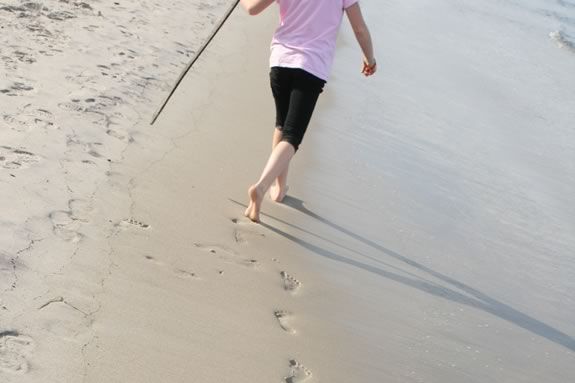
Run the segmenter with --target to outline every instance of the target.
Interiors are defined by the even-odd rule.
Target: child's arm
[[[264,10],[276,0],[240,0],[240,1],[243,6],[248,12],[251,15],[256,15],[260,13]]]
[[[346,13],[355,35],[364,55],[364,66],[362,72],[364,75],[369,76],[376,72],[376,62],[370,33],[362,15],[359,3],[355,3],[346,9]]]

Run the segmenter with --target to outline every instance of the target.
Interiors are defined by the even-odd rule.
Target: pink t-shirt
[[[280,25],[277,29],[272,40],[271,47],[270,66],[276,66],[303,69],[320,78],[327,81],[331,68],[335,51],[337,35],[340,27],[344,10],[359,0],[276,0],[280,8]]]

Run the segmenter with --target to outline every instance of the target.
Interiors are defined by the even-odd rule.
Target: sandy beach
[[[257,178],[270,149],[274,109],[268,83],[268,45],[279,16],[274,8],[255,18],[238,8],[193,67],[153,127],[149,122],[179,74],[230,6],[231,1],[4,2],[0,2],[1,197],[0,240],[0,382],[84,383],[169,382],[310,382],[569,382],[575,380],[575,133],[572,128],[575,117],[575,60],[567,29],[545,23],[557,13],[566,24],[575,5],[568,1],[542,13],[534,0],[525,8],[515,2],[453,3],[361,1],[376,42],[380,72],[368,80],[359,73],[360,54],[348,25],[341,32],[334,72],[320,101],[314,121],[290,172],[290,190],[283,205],[264,201],[261,225],[243,218],[247,186]]]

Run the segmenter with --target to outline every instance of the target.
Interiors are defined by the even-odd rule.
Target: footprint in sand
[[[287,311],[280,310],[274,312],[274,315],[278,321],[281,328],[285,331],[291,334],[295,334],[296,333],[295,329],[291,326],[289,322],[290,322],[292,315],[291,313]]]
[[[126,132],[122,131],[118,129],[107,129],[106,134],[117,139],[121,141],[133,142],[135,140],[134,139],[131,135]]]
[[[76,18],[77,16],[71,12],[65,11],[55,11],[50,13],[49,12],[46,16],[46,17],[52,20],[59,21],[64,21],[70,19]]]
[[[104,146],[101,142],[85,142],[80,140],[75,137],[77,136],[68,135],[67,137],[66,146],[71,150],[76,150],[76,147],[84,153],[94,158],[100,159],[104,156],[97,151]]]
[[[236,218],[232,218],[231,220],[237,227],[235,228],[233,233],[235,242],[240,244],[244,244],[249,242],[250,240],[260,238],[265,238],[265,234],[257,232],[253,229],[253,225],[248,225],[241,221]]]
[[[0,251],[0,291],[4,291],[12,290],[16,288],[17,282],[16,270],[23,267],[21,263],[17,257],[13,255]],[[0,301],[1,304],[1,298]]]
[[[76,243],[80,241],[83,237],[81,233],[78,232],[80,224],[75,219],[70,211],[54,211],[49,214],[49,218],[52,224],[53,229],[53,233],[58,237],[68,242]]]
[[[173,268],[172,271],[178,278],[185,279],[200,279],[196,274],[190,271],[180,268]],[[161,267],[165,266],[164,262],[163,262],[159,260],[153,256],[149,255],[143,255],[143,257],[146,261],[155,265]]]
[[[77,8],[79,8],[85,10],[93,10],[93,7],[89,4],[85,2],[74,2],[73,5]]]
[[[49,110],[38,108],[34,108],[29,104],[21,108],[20,107],[14,115],[6,114],[3,115],[3,120],[13,129],[17,131],[29,131],[37,129],[59,129],[59,127],[55,124],[53,115]]]
[[[32,338],[22,335],[16,331],[4,331],[0,333],[0,373],[3,372],[14,374],[25,374],[29,368],[27,357],[31,354],[35,347],[35,343]]]
[[[20,96],[24,94],[28,93],[34,90],[34,87],[33,87],[22,82],[13,82],[12,84],[2,89],[0,89],[0,94],[4,94],[8,96]]]
[[[312,375],[311,371],[304,366],[296,360],[290,360],[290,371],[288,376],[284,378],[286,383],[298,383],[308,381]]]
[[[13,13],[20,12],[25,12],[26,10],[27,9],[22,6],[6,5],[2,5],[4,6],[0,6],[0,10]]]
[[[117,62],[119,58],[122,63],[129,60],[133,60],[139,57],[140,57],[140,55],[137,51],[130,49],[125,48],[118,46],[112,46],[108,48],[109,56],[107,57],[116,57]]]
[[[81,199],[72,199],[68,201],[68,206],[69,210],[62,210],[54,211],[49,214],[49,218],[52,224],[54,234],[60,238],[66,241],[75,243],[80,241],[84,237],[79,231],[81,224],[89,222],[93,207],[90,201]]]
[[[58,103],[58,107],[73,114],[80,115],[84,118],[89,114],[92,123],[104,127],[110,136],[124,140],[133,141],[132,137],[117,129],[112,128],[112,126],[120,126],[128,124],[139,116],[132,107],[126,105],[123,98],[117,96],[99,95],[95,96],[87,95],[88,91],[82,90],[79,95],[71,95],[70,101]],[[93,82],[88,78],[81,78],[82,82]],[[136,98],[142,95],[136,94]]]
[[[13,57],[20,62],[23,63],[29,64],[34,63],[38,60],[34,57],[34,51],[27,47],[18,47],[18,49],[13,52]]]
[[[127,218],[129,219],[125,219],[120,222],[119,226],[125,227],[135,227],[141,229],[147,230],[151,227],[149,224],[142,222],[133,218]]]
[[[34,164],[39,162],[40,157],[33,153],[26,150],[22,149],[13,148],[8,146],[0,146],[0,166],[7,169],[15,169],[28,168]]]
[[[102,75],[106,77],[110,76],[114,78],[117,78],[118,73],[112,73],[114,72],[114,68],[113,67],[118,64],[113,63],[109,65],[100,64],[96,66]]]
[[[13,45],[8,47],[9,50],[2,56],[1,55],[0,59],[4,64],[5,69],[8,71],[17,71],[21,64],[34,64],[37,60],[34,55],[35,53],[33,50],[27,47]]]
[[[282,279],[284,289],[289,292],[294,293],[298,292],[297,291],[301,286],[301,282],[284,271],[283,270],[280,274]]]
[[[258,266],[258,261],[254,259],[247,259],[241,256],[231,249],[218,245],[205,244],[199,243],[194,243],[194,246],[204,251],[217,256],[224,261],[233,263],[249,267],[254,267]]]
[[[97,25],[91,24],[90,25],[84,26],[82,28],[90,32],[94,32],[100,29],[101,27]]]
[[[71,225],[74,221],[74,220],[71,213],[72,212],[60,210],[62,211],[54,211],[49,214],[49,217],[53,225],[62,226],[66,226]]]
[[[71,216],[74,220],[84,222],[84,223],[88,222],[94,210],[94,208],[91,202],[87,200],[81,199],[71,199],[68,203],[69,211],[70,209]]]
[[[176,276],[183,279],[199,279],[199,277],[194,273],[183,269],[177,268],[176,267],[173,271]]]
[[[61,109],[72,112],[81,113],[85,111],[86,109],[85,105],[83,103],[82,104],[80,99],[75,98],[68,102],[60,103],[58,105]]]
[[[75,97],[66,102],[57,105],[64,110],[79,113],[89,112],[100,113],[105,110],[108,110],[124,103],[122,98],[115,96],[97,95],[99,96]]]

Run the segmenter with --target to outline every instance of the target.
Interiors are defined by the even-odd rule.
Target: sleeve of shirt
[[[354,4],[359,2],[359,0],[343,0],[343,9],[346,9]]]

